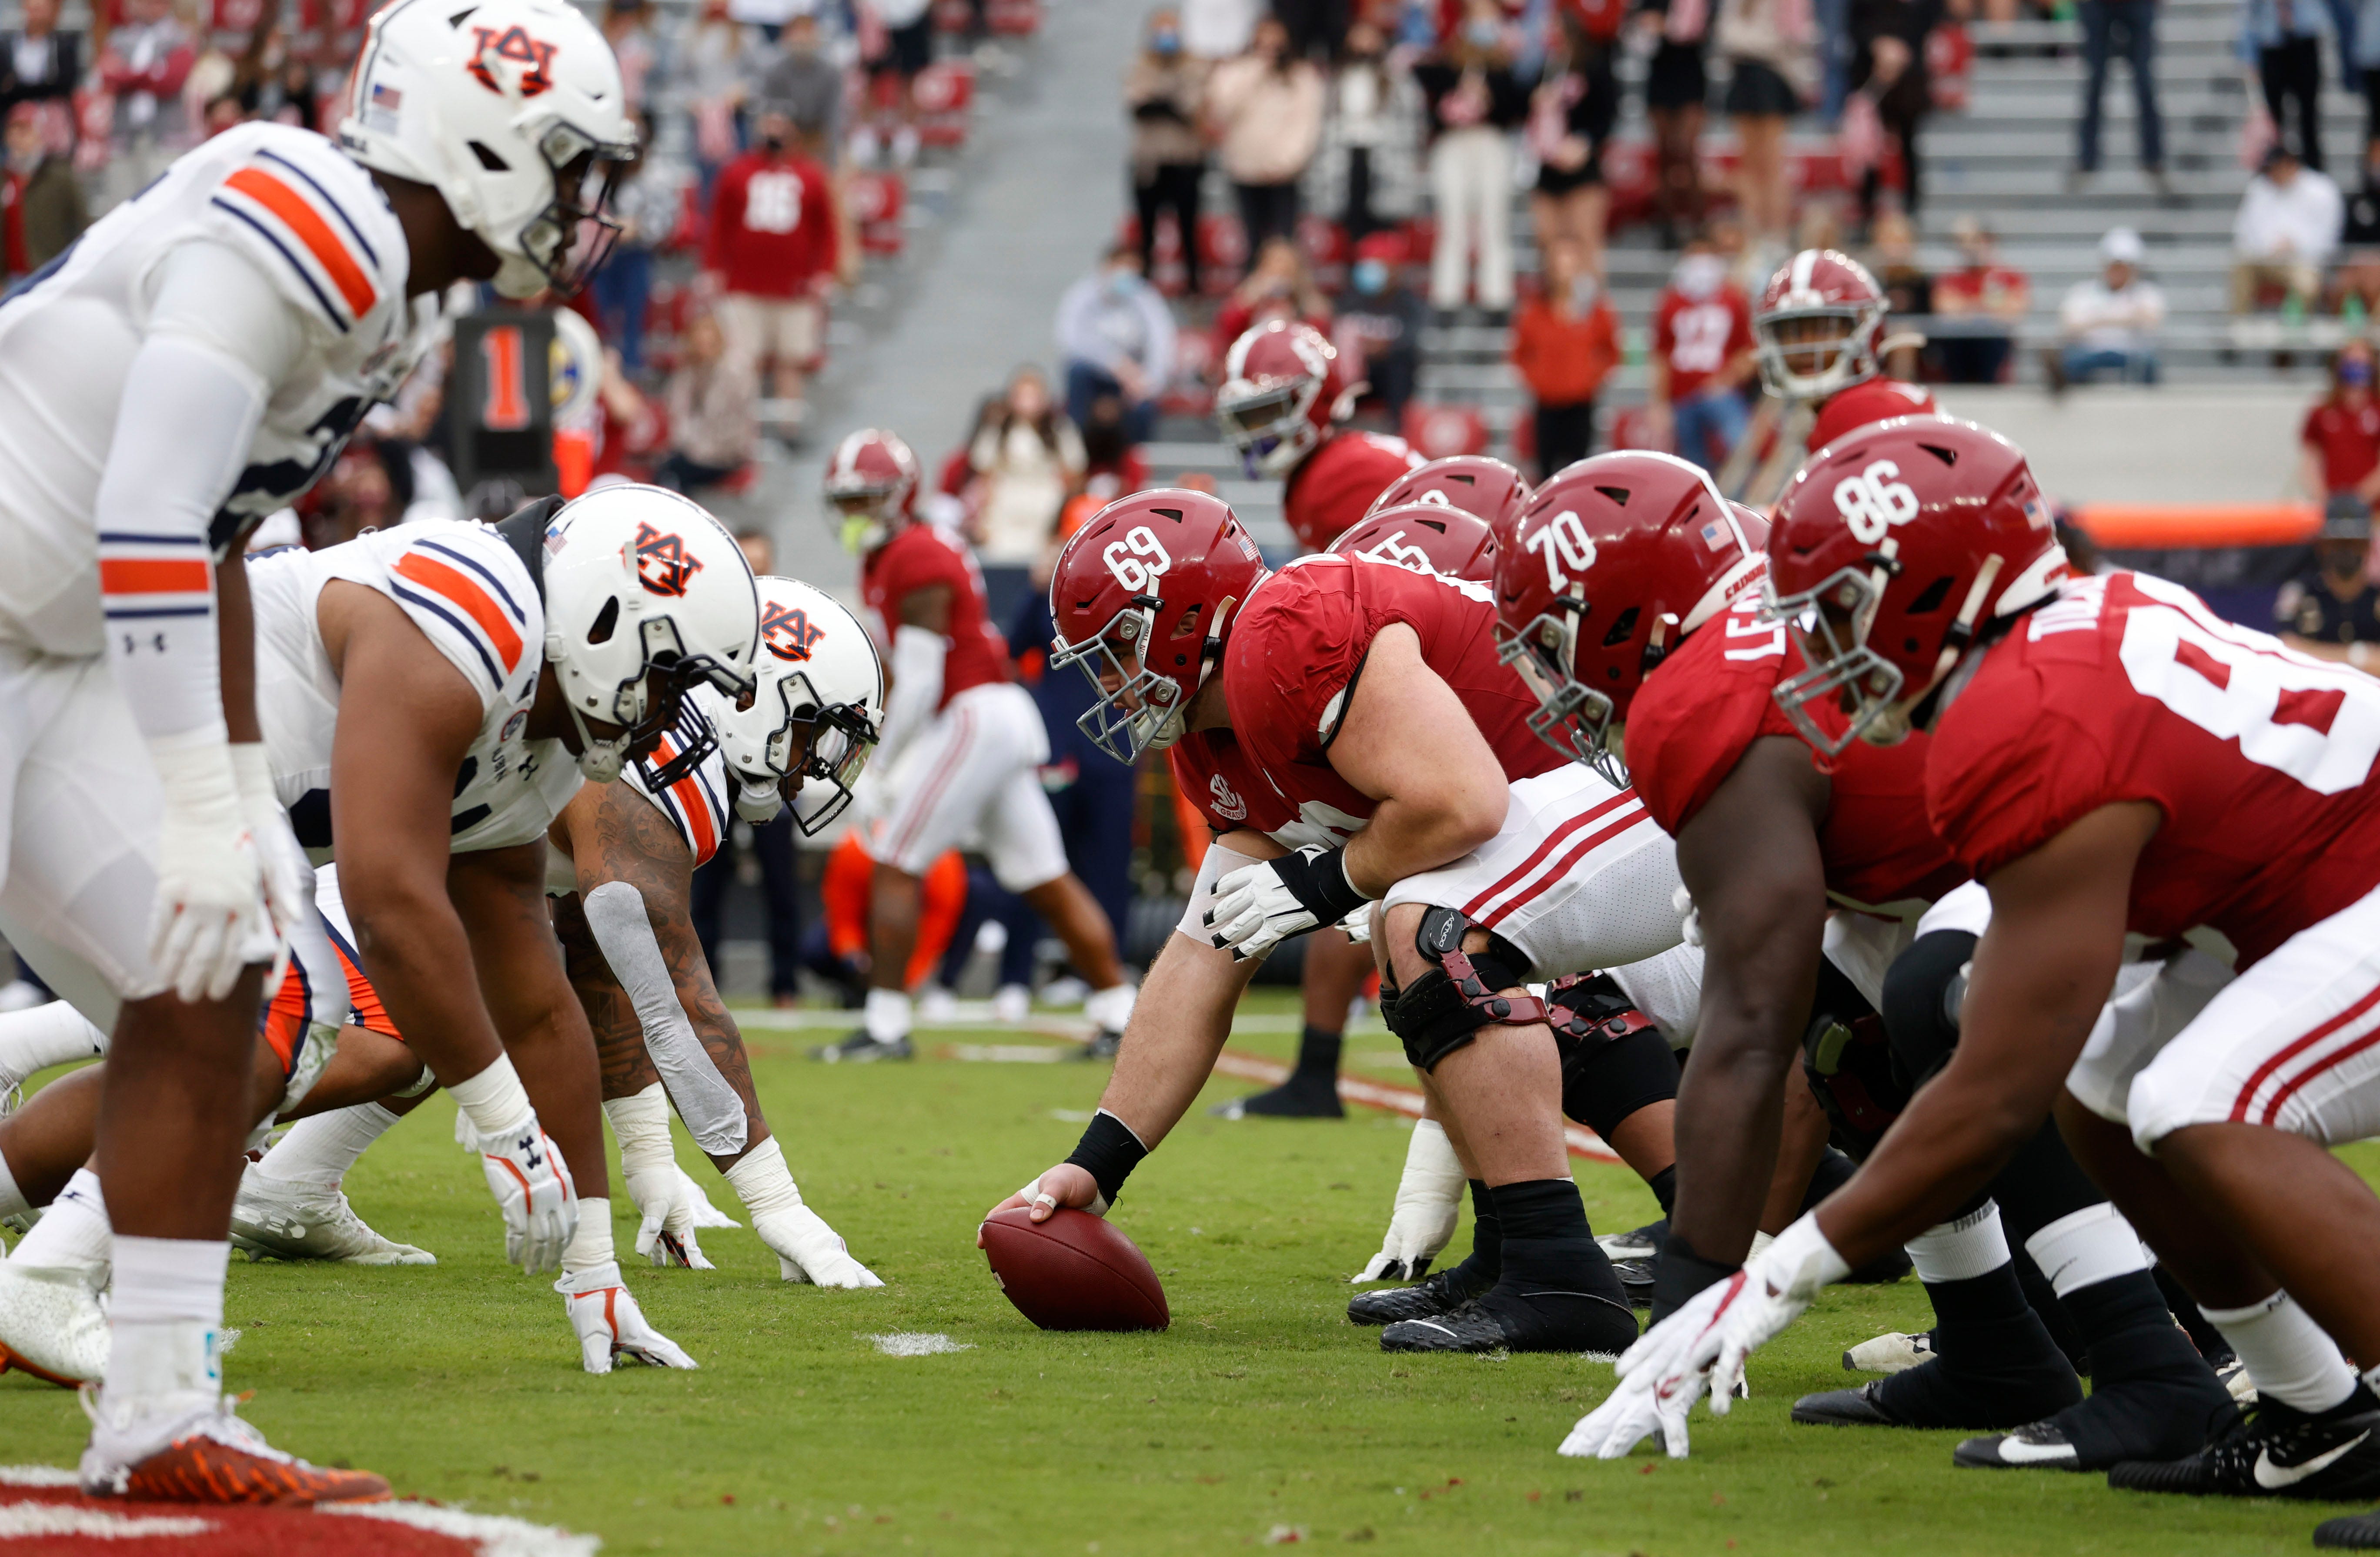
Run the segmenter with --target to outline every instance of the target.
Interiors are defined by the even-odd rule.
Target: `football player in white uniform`
[[[599,217],[609,172],[634,151],[616,65],[597,30],[560,0],[494,0],[450,16],[420,0],[401,0],[373,19],[338,145],[284,126],[242,126],[195,149],[0,303],[0,802],[7,820],[0,930],[114,1041],[91,1196],[105,1182],[115,1206],[114,1344],[81,1474],[90,1488],[162,1499],[317,1501],[386,1495],[378,1477],[313,1469],[273,1450],[223,1406],[215,1346],[237,1150],[248,1127],[244,1064],[273,929],[306,925],[303,871],[281,820],[248,685],[250,629],[237,546],[245,528],[307,488],[371,404],[395,388],[420,350],[426,322],[412,300],[466,277],[494,278],[517,297],[574,277],[581,220]]]

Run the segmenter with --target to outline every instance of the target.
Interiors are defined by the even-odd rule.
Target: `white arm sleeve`
[[[142,735],[150,739],[210,732],[221,723],[221,690],[209,528],[243,467],[273,386],[292,371],[305,349],[304,332],[270,282],[246,259],[219,244],[196,243],[176,249],[158,270],[144,342],[130,364],[94,506],[111,663]]]
[[[1214,906],[1216,883],[1230,872],[1262,861],[1211,841],[1204,857],[1182,920],[1176,925],[1179,932],[1206,944],[1211,943],[1212,931],[1204,922],[1204,916]]]
[[[876,762],[889,763],[925,725],[941,701],[945,663],[951,640],[922,626],[902,624],[895,632],[892,660],[893,683],[888,698]]]
[[[637,888],[616,880],[597,887],[581,899],[585,917],[611,969],[638,1012],[649,1052],[679,1113],[699,1147],[712,1156],[730,1156],[743,1151],[747,1138],[747,1119],[743,1101],[719,1070],[686,1017]]]

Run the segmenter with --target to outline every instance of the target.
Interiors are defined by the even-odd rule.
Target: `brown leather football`
[[[995,1212],[982,1226],[981,1236],[992,1273],[1012,1304],[1039,1329],[1060,1331],[1113,1331],[1164,1330],[1171,1321],[1165,1294],[1151,1266],[1135,1244],[1108,1220],[1077,1210],[1059,1209],[1045,1222],[1033,1223],[1026,1207]]]

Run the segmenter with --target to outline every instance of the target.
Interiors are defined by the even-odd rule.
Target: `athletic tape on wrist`
[[[1111,1205],[1116,1199],[1126,1178],[1148,1154],[1148,1150],[1124,1122],[1103,1108],[1096,1113],[1066,1162],[1089,1173],[1097,1183],[1103,1198]]]

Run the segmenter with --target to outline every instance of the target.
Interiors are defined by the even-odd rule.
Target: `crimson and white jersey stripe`
[[[1564,879],[1575,869],[1592,874],[1591,854],[1619,840],[1623,853],[1632,853],[1646,840],[1624,836],[1641,828],[1658,836],[1658,831],[1633,789],[1625,789],[1559,822],[1539,840],[1524,858],[1464,904],[1462,910],[1467,918],[1493,928],[1516,906],[1530,901],[1548,884]]]

